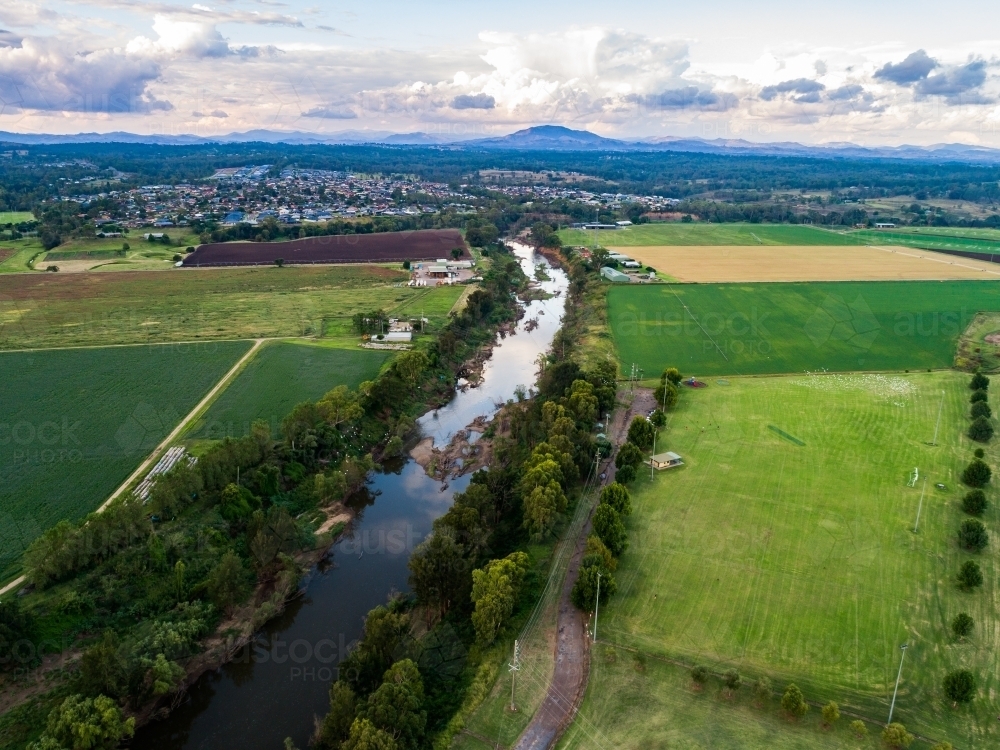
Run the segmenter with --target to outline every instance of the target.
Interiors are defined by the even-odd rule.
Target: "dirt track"
[[[991,279],[1000,278],[1000,265],[912,248],[878,246],[652,246],[641,247],[611,248],[657,270],[658,274],[668,276],[683,282],[757,282]]]
[[[589,672],[589,617],[572,606],[570,596],[581,562],[587,538],[591,531],[591,522],[589,518],[578,539],[560,593],[554,673],[543,702],[514,746],[514,750],[546,750],[554,745],[574,718],[585,693]],[[636,388],[629,407],[616,409],[609,435],[617,446],[624,442],[631,419],[636,414],[645,414],[656,406],[653,394],[649,389]],[[614,481],[615,467],[613,461],[608,461],[603,469],[607,473],[602,485]],[[629,393],[619,392],[619,402],[628,402]]]

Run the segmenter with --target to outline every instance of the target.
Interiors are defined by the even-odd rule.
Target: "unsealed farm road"
[[[589,673],[589,636],[586,616],[571,603],[571,591],[576,579],[585,548],[587,538],[591,532],[591,522],[589,518],[576,542],[560,594],[554,672],[543,702],[514,746],[514,750],[547,750],[553,746],[574,719],[586,689]],[[639,414],[644,415],[655,406],[655,401],[649,389],[636,389],[631,405],[627,408],[617,410],[611,432],[617,446],[624,441],[632,416]],[[613,463],[609,463],[605,483],[614,481],[616,468]]]

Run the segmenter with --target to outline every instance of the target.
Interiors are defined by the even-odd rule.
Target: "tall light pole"
[[[905,651],[909,645],[904,643],[901,647],[901,659],[895,687],[889,713],[888,724],[892,724],[892,717],[896,700],[903,665],[903,661],[905,657]]]
[[[597,590],[597,596],[595,600],[595,608],[594,627],[593,642],[596,643],[597,637],[598,615],[599,606],[600,584],[601,574],[598,570],[597,577],[598,575]]]
[[[516,673],[520,670],[519,653],[519,641],[515,639],[513,661],[509,665],[509,670],[512,676],[512,686],[510,710],[514,712],[516,711],[515,698],[515,687]]]

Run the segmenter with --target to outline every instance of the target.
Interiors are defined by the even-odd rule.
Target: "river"
[[[329,688],[337,663],[361,634],[364,615],[395,591],[407,591],[408,556],[430,531],[434,520],[449,509],[454,494],[467,488],[469,476],[450,481],[445,489],[413,461],[408,459],[375,474],[365,490],[350,499],[359,514],[350,531],[334,547],[328,558],[311,570],[304,581],[304,595],[291,603],[285,612],[257,634],[253,649],[247,649],[241,658],[201,677],[190,689],[183,702],[167,718],[140,728],[131,746],[145,750],[211,750],[236,746],[244,750],[281,750],[285,738],[290,736],[298,747],[306,748],[314,726],[314,718],[326,714]],[[561,322],[568,284],[567,277],[529,247],[513,243],[513,248],[527,277],[534,278],[536,265],[542,264],[550,280],[541,282],[540,287],[556,297],[529,302],[514,335],[499,336],[478,387],[457,391],[451,403],[417,421],[423,434],[434,438],[436,446],[443,447],[453,435],[481,415],[493,416],[497,404],[514,397],[518,386],[532,387],[535,377],[537,356],[548,351]],[[537,320],[537,328],[524,330],[528,322]]]

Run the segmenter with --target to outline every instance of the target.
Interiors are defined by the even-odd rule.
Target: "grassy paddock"
[[[874,749],[883,747],[877,736],[882,727],[870,724],[868,738],[859,741],[847,727],[853,717],[844,716],[832,730],[821,728],[819,711],[814,708],[802,719],[791,723],[780,715],[777,696],[761,706],[756,706],[746,688],[729,697],[716,679],[701,691],[694,690],[687,670],[665,661],[599,643],[592,651],[590,688],[575,721],[558,746],[561,750],[585,750],[665,748],[706,749],[737,748],[741,750]]]
[[[599,245],[607,247],[690,245],[849,245],[865,244],[865,240],[843,232],[806,225],[733,223],[729,224],[694,223],[656,223],[639,225],[617,230],[598,230],[597,235]],[[594,231],[566,229],[558,233],[564,243],[568,245],[591,246],[594,241]]]
[[[32,221],[35,219],[34,215],[28,211],[0,211],[0,226],[13,223],[14,224]]]
[[[281,421],[300,402],[317,399],[338,384],[354,388],[362,381],[373,379],[392,352],[361,349],[350,350],[287,342],[275,342],[267,345],[260,351],[190,429],[188,435],[195,439],[221,439],[225,437],[241,437],[249,433],[250,424],[259,418],[271,424],[272,434],[278,435]]]
[[[400,269],[377,266],[214,269],[113,274],[23,274],[0,277],[0,348],[19,349],[24,348],[268,337],[352,335],[351,318],[358,311],[379,308],[417,316],[423,309],[433,326],[441,325],[464,287],[410,288],[402,285],[409,276]]]
[[[656,375],[669,363],[696,375],[788,373],[827,369],[833,371],[945,368],[952,365],[957,339],[980,310],[1000,310],[1000,283],[987,281],[901,282],[827,282],[771,284],[615,285],[608,291],[609,321],[621,361],[627,371],[635,361],[649,375]]]
[[[798,683],[810,701],[838,703],[874,720],[885,721],[899,662],[899,644],[910,643],[895,715],[913,731],[968,747],[993,746],[1000,740],[994,697],[1000,672],[1000,640],[996,492],[989,490],[991,505],[984,520],[994,534],[992,549],[976,556],[984,570],[985,586],[972,594],[959,591],[954,578],[962,562],[972,556],[958,547],[955,534],[963,518],[959,475],[975,447],[965,436],[969,376],[951,372],[897,376],[852,374],[755,379],[738,378],[697,391],[686,389],[657,448],[681,453],[687,466],[650,477],[643,472],[633,487],[634,514],[627,521],[631,547],[619,562],[617,595],[601,613],[601,640],[691,664],[703,663],[718,673],[735,666],[747,677],[769,674],[780,691],[789,680]],[[590,724],[614,732],[668,730],[654,700],[635,707],[636,722],[601,723],[622,698],[619,674],[598,668],[589,689]],[[961,667],[973,668],[979,679],[978,697],[969,708],[951,709],[940,688],[946,672]],[[952,617],[965,610],[976,620],[975,635],[966,643],[955,643],[948,628]],[[923,485],[906,487],[914,466],[927,481],[918,534],[913,532]],[[943,404],[938,447],[927,446]],[[1000,451],[990,445],[987,458],[997,467]],[[649,746],[629,740],[604,746]],[[721,739],[713,746],[737,746]]]
[[[96,509],[251,345],[247,341],[181,345],[124,347],[0,354],[0,380],[4,385],[4,409],[0,427],[0,464],[4,478],[0,486],[0,581],[12,575],[25,548],[38,535],[63,518],[75,520]]]

